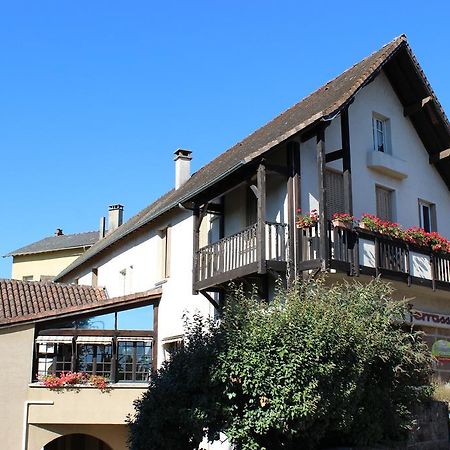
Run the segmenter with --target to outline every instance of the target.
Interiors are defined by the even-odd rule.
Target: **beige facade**
[[[101,440],[115,450],[125,450],[127,437],[126,416],[133,412],[133,401],[142,395],[146,388],[146,384],[115,384],[105,393],[94,387],[81,387],[68,390],[51,390],[38,383],[31,383],[33,371],[33,354],[35,329],[34,324],[7,328],[0,330],[0,349],[2,356],[2,369],[0,373],[0,433],[2,437],[0,448],[11,450],[39,450],[58,437],[78,433],[85,434]]]
[[[70,249],[25,255],[18,255],[13,257],[12,272],[12,278],[14,279],[32,281],[44,281],[43,277],[54,277],[79,257],[83,253],[83,249],[77,248]]]

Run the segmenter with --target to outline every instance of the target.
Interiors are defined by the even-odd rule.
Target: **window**
[[[77,338],[77,367],[78,371],[93,375],[100,375],[111,380],[112,345],[112,338],[98,338],[86,336]]]
[[[98,268],[93,268],[92,271],[92,279],[91,283],[92,287],[97,287],[98,285]]]
[[[36,341],[37,347],[37,353],[38,357],[37,362],[37,372],[38,376],[53,375],[59,375],[63,372],[67,372],[72,370],[73,340],[72,336],[39,336]]]
[[[394,216],[393,211],[393,199],[394,191],[390,189],[380,186],[376,186],[376,207],[377,215],[380,219],[385,220],[392,221]]]
[[[55,276],[48,275],[42,275],[40,276],[40,280],[41,282],[45,282],[52,281],[54,277]]]
[[[334,170],[326,169],[325,174],[325,185],[327,196],[327,217],[330,221],[332,217],[335,213],[342,213],[345,209],[343,191],[343,174]]]
[[[63,372],[84,372],[90,375],[102,376],[114,383],[119,381],[134,382],[148,382],[153,365],[153,336],[154,307],[150,304],[144,305],[90,317],[80,316],[70,320],[63,320],[40,325],[35,349],[34,374],[39,376],[48,375],[54,375],[58,376]]]
[[[161,274],[163,278],[168,278],[170,275],[170,263],[171,241],[171,231],[170,227],[165,227],[167,228],[161,229],[159,233],[161,240]]]
[[[173,336],[163,339],[162,342],[163,349],[164,355],[164,360],[166,361],[170,360],[171,356],[178,350],[183,347],[183,335],[175,335],[177,336]]]
[[[375,151],[390,153],[390,134],[389,119],[377,114],[374,114],[373,119],[373,127],[374,147]]]
[[[150,374],[152,362],[152,340],[140,340],[129,338],[118,338],[117,349],[117,381],[128,381],[132,382],[137,381],[148,381]]]
[[[425,231],[429,232],[437,230],[436,225],[436,209],[435,204],[419,199],[418,204],[419,202],[419,217],[420,225]]]
[[[23,276],[22,279],[24,281],[33,281],[33,275],[29,275],[27,276]]]

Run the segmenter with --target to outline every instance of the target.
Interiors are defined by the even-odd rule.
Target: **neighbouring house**
[[[297,278],[325,272],[329,283],[353,279],[366,283],[378,275],[391,282],[397,298],[409,297],[415,311],[410,319],[424,330],[436,357],[436,374],[443,379],[450,379],[450,259],[448,242],[439,236],[450,236],[450,129],[448,120],[403,34],[341,74],[191,175],[190,166],[192,153],[182,148],[175,152],[175,187],[97,242],[55,277],[56,283],[78,283],[75,288],[103,286],[111,299],[123,299],[145,292],[157,292],[158,301],[154,316],[152,351],[154,367],[160,365],[183,340],[183,315],[195,311],[214,317],[219,311],[230,281],[238,280],[249,286],[256,285],[262,297],[271,299],[278,279],[291,283]],[[369,213],[364,222],[350,227],[332,221],[334,214],[347,214],[359,217]],[[36,380],[30,366],[33,356],[30,348],[29,353],[19,359],[27,368],[30,381]],[[35,340],[34,359],[39,366],[41,335],[31,331]],[[37,382],[27,388],[44,398],[48,391]],[[111,387],[111,395],[121,392],[123,380],[117,377]],[[54,436],[64,440],[73,431],[59,429]],[[68,357],[55,355],[55,367],[62,367]],[[22,432],[38,425],[25,417]],[[71,353],[71,368],[84,367]],[[62,336],[63,325],[55,324],[53,334]],[[77,397],[81,404],[86,393],[81,387]],[[410,231],[403,234],[393,222],[397,222]],[[10,324],[8,334],[23,326]],[[76,346],[78,335],[71,335],[72,345]],[[49,415],[55,406],[43,406]],[[53,450],[52,444],[46,444],[43,450]],[[103,439],[102,435],[79,431]],[[131,385],[146,381],[133,379]]]
[[[10,252],[3,257],[13,257],[12,266],[12,274],[10,278],[27,281],[49,281],[66,268],[100,239],[123,223],[123,206],[118,204],[109,206],[108,215],[108,230],[105,229],[105,218],[101,218],[99,231],[95,231],[72,234],[64,234],[62,228],[57,228],[53,236],[50,236]]]

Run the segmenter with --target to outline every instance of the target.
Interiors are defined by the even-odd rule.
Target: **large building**
[[[152,307],[152,317],[142,327],[148,334],[132,329],[136,316],[129,323],[128,335],[120,336],[117,318],[98,317],[100,309],[81,315],[89,321],[76,328],[54,321],[50,332],[29,321],[30,330],[23,335],[29,349],[35,349],[20,357],[22,373],[30,384],[29,392],[39,393],[39,399],[53,398],[53,393],[37,381],[30,365],[58,374],[65,363],[72,370],[87,369],[92,374],[110,375],[111,380],[111,401],[130,401],[119,396],[127,384],[132,389],[147,380],[136,378],[137,370],[131,368],[129,381],[120,365],[86,366],[85,353],[76,349],[90,341],[94,354],[113,361],[121,357],[119,342],[133,342],[133,348],[151,341],[153,367],[158,367],[183,338],[183,316],[186,311],[212,316],[218,311],[230,280],[239,280],[249,285],[256,284],[262,297],[271,298],[279,277],[288,283],[299,277],[325,272],[330,283],[344,279],[367,282],[377,275],[391,281],[397,298],[409,297],[415,311],[413,320],[423,328],[431,345],[435,347],[437,375],[445,379],[450,378],[450,365],[443,356],[450,337],[450,255],[438,247],[395,238],[360,226],[347,229],[331,222],[334,213],[347,213],[359,217],[368,214],[399,223],[406,228],[415,226],[450,237],[450,129],[448,120],[404,36],[400,36],[331,81],[222,154],[191,176],[190,169],[191,151],[180,149],[175,154],[175,185],[173,189],[97,242],[55,277],[58,283],[105,288],[110,298],[117,298],[121,308],[127,308],[122,300],[136,296]],[[114,443],[99,432],[85,428],[94,420],[91,413],[66,416],[58,414],[58,404],[32,406],[32,415],[8,417],[1,424],[3,434],[12,427],[10,420],[23,420],[23,429],[16,431],[40,437],[34,442],[48,450],[67,441],[70,435],[83,433],[102,440],[116,450],[127,446],[121,434]],[[7,342],[23,325],[14,319],[3,325],[1,340]],[[311,226],[298,228],[298,209],[304,212],[318,211]],[[44,344],[53,349],[54,364],[47,369],[40,348]],[[58,353],[51,336],[70,338],[71,346]],[[95,322],[104,324],[101,341],[94,327]],[[79,449],[91,449],[86,437]],[[88,394],[80,387],[79,402]]]

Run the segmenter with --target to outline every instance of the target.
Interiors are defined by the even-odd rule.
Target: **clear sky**
[[[450,2],[440,1],[282,1],[249,0],[205,1],[31,0],[0,0],[0,196],[0,255],[50,235],[59,227],[67,233],[95,230],[109,203],[125,204],[125,219],[130,217],[174,185],[173,152],[179,147],[192,149],[194,171],[318,87],[396,36],[406,33],[413,49],[445,109],[450,112],[450,27]],[[10,277],[10,258],[0,260],[0,277]]]

